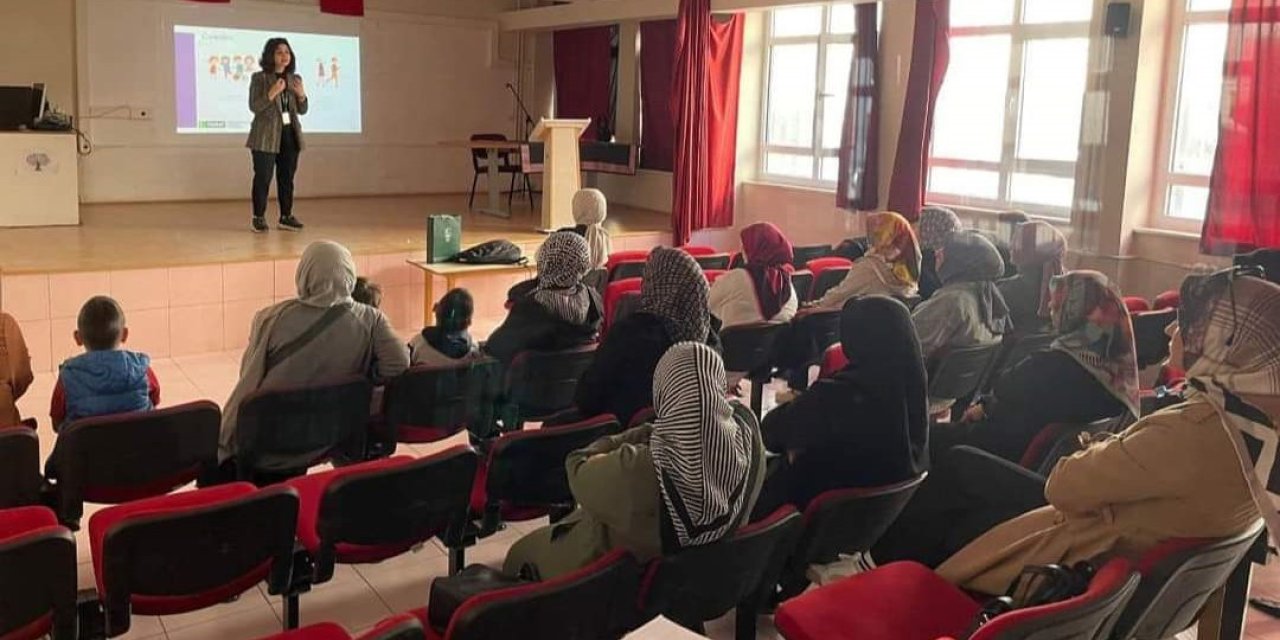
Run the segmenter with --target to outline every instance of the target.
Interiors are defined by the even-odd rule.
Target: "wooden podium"
[[[532,133],[531,137],[544,143],[544,166],[541,226],[545,231],[574,226],[572,211],[572,198],[581,187],[581,171],[579,139],[590,123],[590,119],[542,119]]]

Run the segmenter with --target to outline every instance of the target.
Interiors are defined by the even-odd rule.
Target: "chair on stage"
[[[509,174],[511,178],[508,195],[508,209],[510,209],[516,190],[516,181],[518,176],[523,177],[524,187],[523,191],[527,193],[531,209],[535,207],[533,197],[534,191],[529,175],[524,173],[517,152],[512,150],[501,150],[498,155],[498,174]],[[479,177],[488,173],[487,151],[483,149],[472,149],[471,154],[473,166],[473,183],[470,190],[468,209],[473,208],[475,195]],[[473,134],[469,139],[473,142],[491,141],[498,142],[509,141],[506,135],[495,133]]]

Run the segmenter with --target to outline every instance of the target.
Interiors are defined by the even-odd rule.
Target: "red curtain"
[[[1201,250],[1207,254],[1226,255],[1263,248],[1280,247],[1280,0],[1234,0],[1230,13],[1227,55],[1224,70],[1224,92],[1222,127],[1210,185],[1210,196],[1201,238]]]
[[[320,8],[322,12],[326,13],[349,16],[364,16],[364,0],[320,0]]]
[[[736,157],[737,118],[744,21],[737,14],[722,22],[712,21],[709,0],[681,0],[677,29],[677,41],[671,105],[675,127],[675,148],[673,168],[673,241],[676,246],[686,245],[693,231],[706,228],[731,226],[733,221]]]
[[[840,165],[837,198],[837,207],[855,210],[874,210],[878,208],[879,118],[879,86],[878,3],[866,3],[855,6],[856,31],[855,56],[851,68],[839,161]]]
[[[602,123],[612,128],[612,40],[615,26],[603,26],[556,31],[553,42],[557,118],[589,118],[593,121],[581,137],[586,140],[598,140],[598,130]]]
[[[900,213],[912,222],[917,220],[923,204],[935,105],[949,62],[949,0],[916,0],[916,7],[912,55],[904,103],[904,107],[892,178],[889,190],[887,208]]]
[[[662,171],[672,171],[674,166],[675,130],[672,107],[672,72],[676,61],[677,22],[673,20],[641,23],[640,27],[641,45],[640,57],[642,130],[640,164],[641,168]]]

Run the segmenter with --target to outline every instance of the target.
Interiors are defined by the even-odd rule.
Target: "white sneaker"
[[[867,553],[858,553],[851,555],[841,554],[837,561],[825,565],[817,564],[811,565],[806,572],[806,577],[813,583],[819,586],[823,586],[862,573],[868,572],[877,568],[874,562]]]

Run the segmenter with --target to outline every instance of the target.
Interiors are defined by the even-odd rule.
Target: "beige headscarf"
[[[238,410],[244,399],[259,388],[267,374],[268,348],[276,321],[288,310],[302,306],[326,308],[341,304],[353,304],[352,294],[356,280],[356,268],[351,253],[343,245],[330,241],[318,241],[308,245],[301,258],[295,274],[297,297],[264,309],[255,317],[248,345],[242,360],[240,378],[224,407],[219,450],[219,462],[224,461],[235,454],[235,435]]]
[[[603,193],[596,188],[580,189],[574,196],[572,202],[572,211],[576,224],[584,227],[584,236],[590,249],[591,264],[593,269],[605,266],[612,251],[610,234],[601,226],[607,217],[607,201]]]

